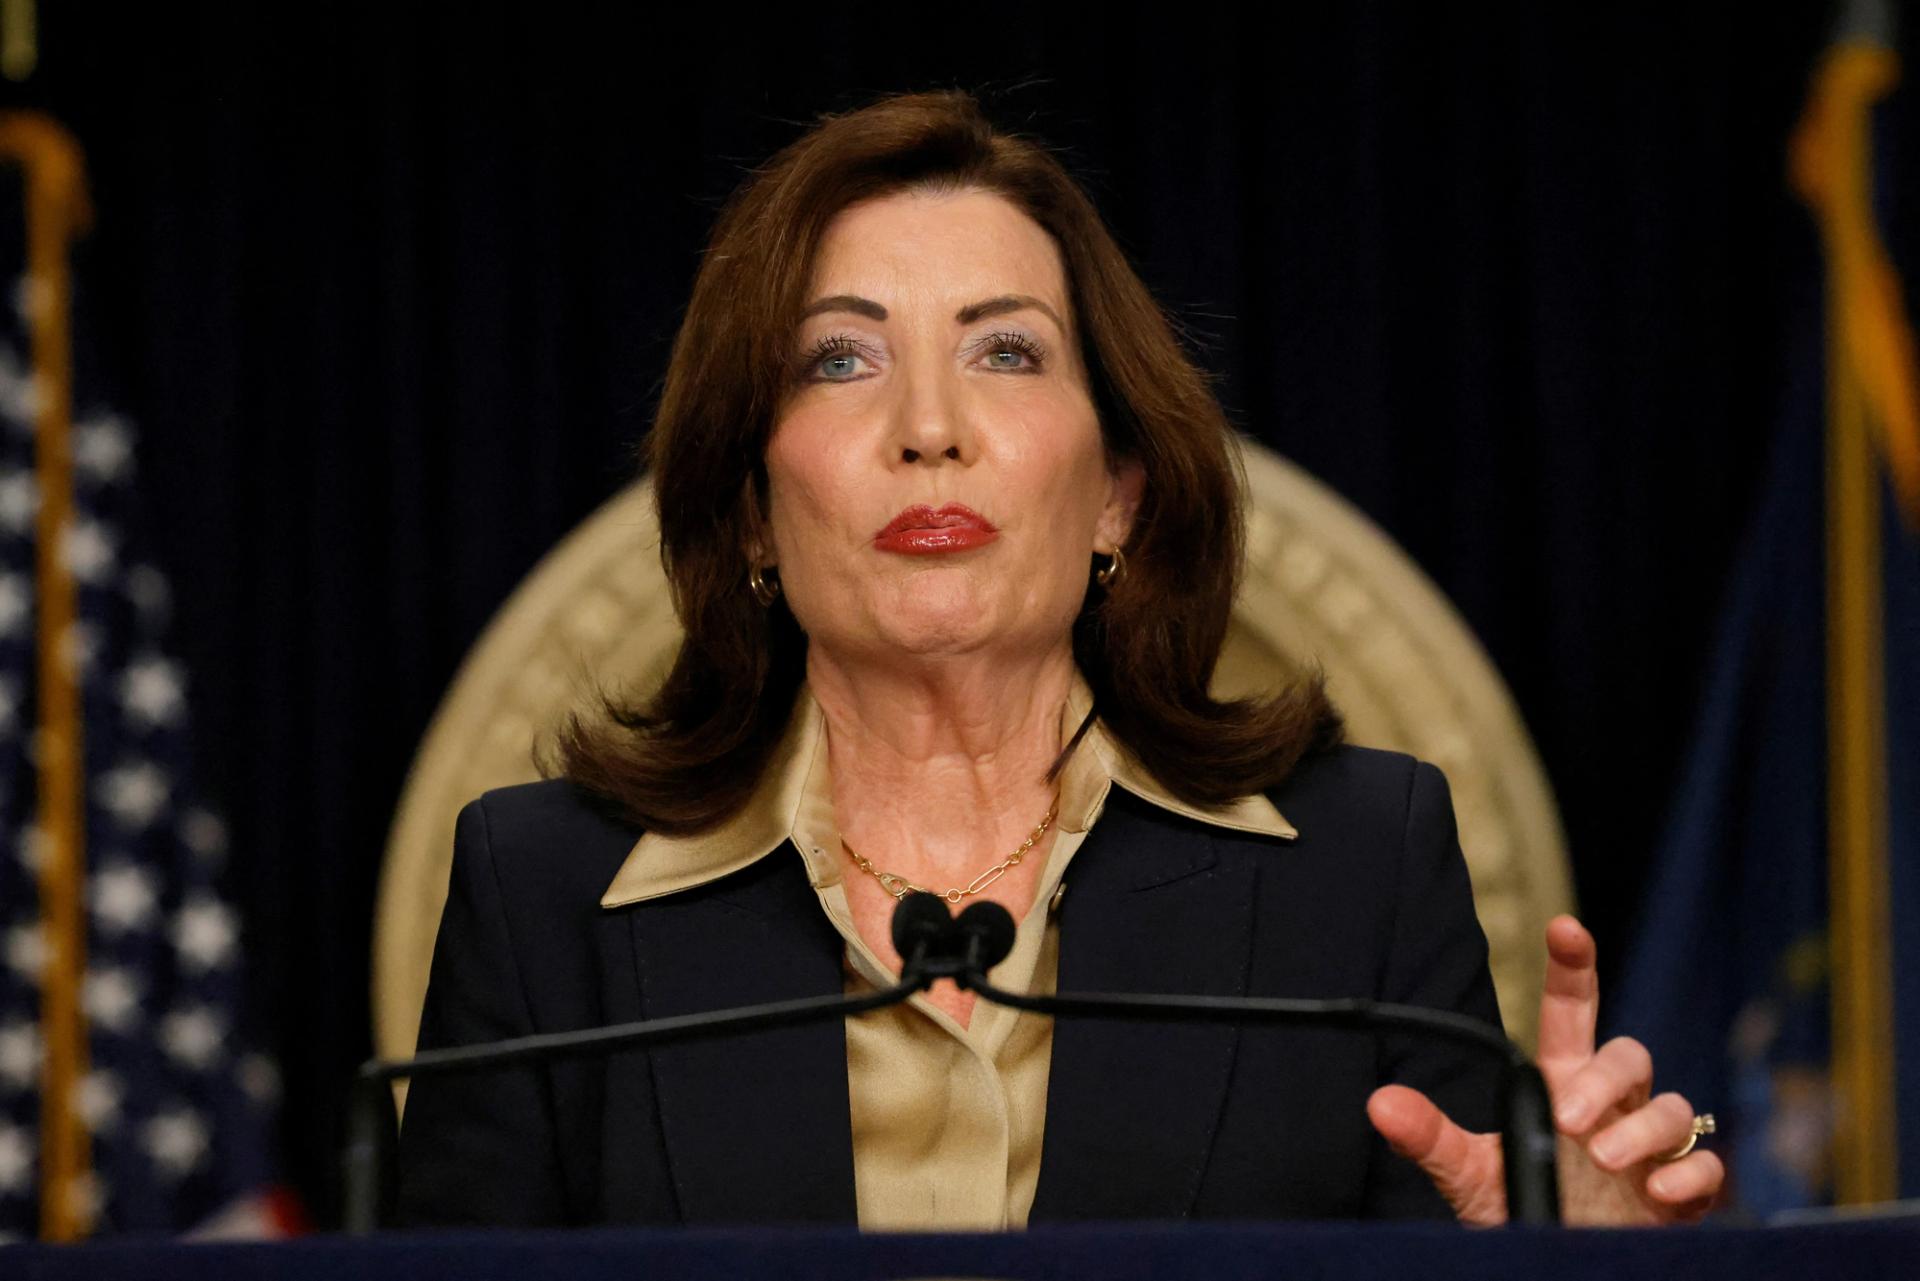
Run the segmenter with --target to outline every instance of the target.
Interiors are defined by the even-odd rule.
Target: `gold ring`
[[[1692,1152],[1701,1136],[1714,1134],[1717,1128],[1713,1113],[1694,1115],[1688,1139],[1679,1149],[1663,1158],[1667,1162],[1678,1161]]]

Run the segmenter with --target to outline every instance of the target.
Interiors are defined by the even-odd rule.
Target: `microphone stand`
[[[896,910],[892,928],[896,947],[906,959],[898,983],[870,995],[809,997],[724,1010],[431,1050],[400,1060],[369,1059],[358,1068],[352,1088],[348,1137],[344,1152],[344,1230],[351,1235],[367,1235],[380,1225],[382,1176],[397,1129],[391,1081],[489,1069],[521,1062],[606,1054],[631,1047],[776,1028],[862,1013],[901,1003],[942,977],[958,977],[964,959],[947,947],[953,920],[947,906],[922,904]]]
[[[1210,1022],[1233,1021],[1314,1025],[1374,1033],[1403,1029],[1447,1040],[1498,1058],[1506,1069],[1501,1140],[1509,1222],[1536,1225],[1561,1223],[1555,1136],[1548,1092],[1540,1072],[1525,1052],[1495,1027],[1463,1014],[1361,998],[1322,999],[1125,994],[1062,994],[1042,997],[994,988],[985,975],[1010,952],[1015,929],[1011,917],[999,904],[983,901],[965,910],[953,923],[960,938],[948,947],[962,957],[955,983],[990,1002],[1045,1015],[1161,1022]]]

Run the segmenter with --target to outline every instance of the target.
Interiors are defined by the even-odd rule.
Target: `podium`
[[[315,1236],[282,1243],[210,1244],[124,1241],[61,1247],[22,1245],[0,1248],[0,1275],[12,1281],[250,1281],[258,1277],[280,1281],[419,1281],[430,1276],[486,1281],[552,1277],[588,1281],[778,1278],[782,1281],[875,1281],[911,1278],[1015,1278],[1025,1281],[1145,1281],[1162,1278],[1238,1281],[1296,1278],[1366,1281],[1535,1279],[1613,1281],[1634,1277],[1783,1281],[1920,1277],[1920,1221],[1893,1218],[1786,1228],[1677,1228],[1656,1230],[1466,1229],[1447,1224],[1088,1224],[1001,1234],[862,1234],[849,1229],[486,1231],[388,1234],[365,1238]]]

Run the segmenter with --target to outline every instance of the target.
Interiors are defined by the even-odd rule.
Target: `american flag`
[[[82,348],[75,366],[70,439],[73,513],[61,551],[76,587],[75,622],[65,641],[79,687],[85,766],[85,968],[80,990],[88,1053],[71,1097],[89,1139],[90,1157],[65,1194],[92,1234],[183,1231],[247,1204],[267,1187],[276,1075],[268,1060],[247,1050],[241,1019],[240,921],[221,889],[228,840],[220,817],[197,801],[190,781],[187,676],[166,647],[169,591],[162,573],[142,559],[137,517],[134,431],[102,402]],[[49,949],[35,873],[49,843],[36,824],[36,518],[42,496],[35,469],[35,433],[41,395],[29,354],[37,286],[27,278],[19,174],[0,174],[0,268],[14,284],[11,307],[0,305],[0,1237],[34,1237],[41,1223],[41,1087],[45,1057],[40,982]],[[74,317],[85,297],[76,287]]]

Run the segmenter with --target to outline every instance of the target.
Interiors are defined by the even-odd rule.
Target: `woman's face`
[[[818,254],[808,312],[794,340],[804,362],[767,445],[771,547],[759,549],[758,563],[776,563],[790,607],[814,644],[844,657],[887,658],[1046,651],[1065,644],[1085,595],[1091,557],[1123,543],[1142,487],[1137,463],[1110,470],[1069,311],[1064,269],[1050,236],[997,194],[970,190],[952,193],[905,192],[852,205],[829,225]]]

